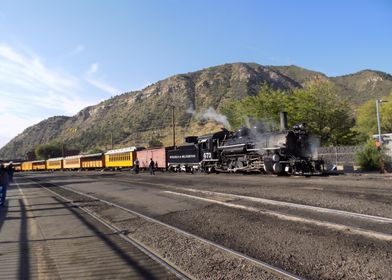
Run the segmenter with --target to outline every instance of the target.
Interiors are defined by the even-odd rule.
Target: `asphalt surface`
[[[391,279],[392,271],[392,178],[387,175],[369,174],[306,178],[300,177],[249,176],[222,174],[156,174],[158,175],[100,172],[57,172],[49,173],[19,174],[15,177],[64,186],[105,199],[142,213],[280,268],[307,279]],[[220,264],[223,259],[230,256],[219,256],[208,272],[199,255],[200,265],[196,262],[177,262],[185,271],[189,271],[200,279],[217,277],[217,271],[224,269],[236,272],[225,275],[224,279],[253,278],[270,279],[271,275],[262,273],[256,278],[255,271],[244,267],[243,273]],[[136,235],[155,246],[157,250],[164,247],[164,255],[176,262],[176,256],[180,256],[186,250],[186,246],[180,249],[154,237],[160,234],[159,230],[150,228],[149,234],[139,232],[133,226]],[[138,227],[146,230],[141,223]],[[191,251],[187,254],[199,254]],[[112,218],[116,215],[112,210]]]

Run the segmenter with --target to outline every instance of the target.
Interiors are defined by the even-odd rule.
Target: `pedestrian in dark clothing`
[[[6,170],[3,164],[0,164],[0,189],[1,187],[0,196],[0,206],[2,206],[5,204],[7,189],[9,184],[8,171],[9,170]]]
[[[9,181],[10,182],[12,183],[13,181],[14,170],[12,162],[10,162],[7,168],[8,175]]]
[[[155,161],[155,170],[159,171],[158,170],[158,163],[159,162]]]
[[[154,171],[155,167],[155,164],[153,160],[152,159],[151,157],[149,165],[149,170],[151,175],[155,175],[155,169]]]
[[[138,174],[139,173],[140,163],[138,159],[137,158],[134,162],[134,170],[135,174]]]

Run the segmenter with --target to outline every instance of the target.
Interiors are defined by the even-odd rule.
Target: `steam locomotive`
[[[167,165],[169,170],[178,171],[180,170],[189,171],[201,170],[207,172],[256,172],[283,175],[286,174],[306,175],[319,174],[324,171],[323,161],[317,159],[317,147],[319,144],[319,138],[308,134],[304,123],[295,126],[291,129],[288,129],[287,122],[287,112],[281,112],[280,117],[281,130],[276,132],[266,132],[260,127],[249,128],[245,127],[233,132],[223,129],[222,131],[198,137],[194,136],[186,137],[185,144],[167,151]]]

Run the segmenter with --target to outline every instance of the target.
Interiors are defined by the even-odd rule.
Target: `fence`
[[[358,169],[356,162],[356,154],[364,148],[361,146],[336,146],[334,147],[320,147],[318,151],[318,156],[324,160],[326,164],[326,168],[329,169],[335,165],[336,165],[339,170],[353,171]]]

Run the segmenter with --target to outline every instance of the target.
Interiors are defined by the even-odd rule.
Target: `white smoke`
[[[186,108],[186,113],[191,114],[193,116],[195,116],[196,113],[192,105],[187,109]]]
[[[186,111],[188,113],[193,115],[196,119],[203,120],[213,120],[224,125],[224,127],[230,130],[231,128],[230,124],[226,116],[223,115],[218,113],[214,108],[210,107],[201,112],[197,113],[191,105]]]
[[[309,143],[311,155],[312,159],[318,159],[319,157],[318,152],[321,145],[320,146],[321,141],[320,137],[319,137],[312,135],[310,136],[309,137]]]

